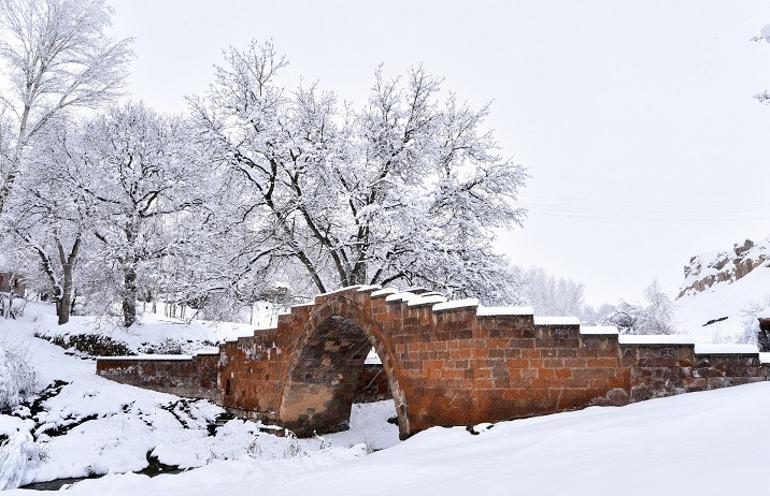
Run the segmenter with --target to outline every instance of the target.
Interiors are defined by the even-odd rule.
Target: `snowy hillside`
[[[685,270],[686,277],[675,305],[675,325],[680,332],[691,334],[700,342],[752,342],[757,326],[756,317],[770,315],[770,239],[755,244],[748,241],[741,245],[735,245],[732,250],[702,254],[692,258]]]

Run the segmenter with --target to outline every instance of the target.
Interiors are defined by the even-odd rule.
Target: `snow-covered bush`
[[[22,484],[25,473],[31,468],[37,466],[44,457],[44,453],[40,445],[35,443],[30,432],[22,428],[18,428],[15,432],[9,433],[6,440],[0,442],[0,490],[11,489],[15,488]]]
[[[616,307],[614,311],[605,318],[606,322],[619,328],[621,332],[637,334],[671,334],[675,332],[673,324],[673,303],[666,293],[661,289],[657,281],[653,281],[644,291],[645,305],[635,305],[623,301]]]
[[[741,320],[743,328],[743,335],[739,342],[750,344],[756,344],[761,352],[766,352],[770,351],[770,332],[760,328],[759,323],[759,318],[770,318],[770,294],[762,300],[749,302],[741,311]]]
[[[9,409],[21,402],[24,398],[33,393],[38,389],[39,385],[38,375],[36,371],[30,364],[25,352],[20,348],[10,349],[0,346],[0,411]]]
[[[617,308],[613,304],[605,303],[598,306],[585,305],[580,315],[581,321],[587,325],[601,325],[608,322],[608,317],[616,312]]]

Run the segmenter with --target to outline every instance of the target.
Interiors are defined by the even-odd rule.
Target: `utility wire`
[[[543,199],[525,202],[516,202],[515,206],[527,209],[529,216],[544,216],[591,220],[631,221],[648,222],[725,222],[770,221],[770,201],[755,201],[743,202],[740,206],[730,203],[713,202],[706,200],[699,202],[676,201],[654,202],[647,204],[637,204],[610,199],[597,202],[596,197],[583,200],[575,198],[561,198],[557,199]]]

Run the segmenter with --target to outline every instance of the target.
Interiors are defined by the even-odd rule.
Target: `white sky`
[[[446,79],[445,86],[476,105],[493,99],[491,122],[505,151],[530,168],[531,179],[521,201],[532,210],[524,228],[501,235],[499,246],[516,264],[539,264],[551,272],[584,281],[589,304],[637,297],[654,276],[673,293],[682,278],[682,267],[693,253],[730,247],[734,241],[770,236],[770,165],[768,158],[770,107],[758,104],[751,96],[770,86],[770,45],[749,42],[770,19],[770,1],[682,1],[472,1],[302,2],[114,0],[116,33],[136,38],[136,55],[129,89],[134,96],[163,111],[182,111],[186,105],[182,96],[203,92],[226,45],[244,46],[250,39],[272,38],[290,60],[293,76],[316,81],[347,99],[359,100],[371,86],[374,67],[381,62],[393,74],[419,62]]]

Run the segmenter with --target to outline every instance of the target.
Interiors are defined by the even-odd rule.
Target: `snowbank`
[[[473,428],[476,435],[463,428],[432,428],[394,447],[365,457],[353,450],[329,450],[286,460],[244,459],[218,462],[179,475],[162,475],[152,479],[139,475],[114,475],[78,483],[69,490],[72,496],[102,494],[116,495],[157,494],[176,496],[225,494],[232,496],[259,494],[282,495],[434,495],[451,496],[517,494],[548,496],[636,496],[682,494],[716,495],[766,493],[765,454],[770,434],[763,426],[770,408],[770,384],[762,383],[648,401],[620,408],[596,408]]]

